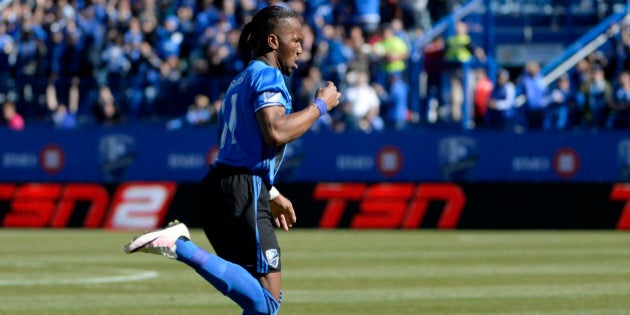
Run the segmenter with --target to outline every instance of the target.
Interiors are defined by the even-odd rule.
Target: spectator
[[[423,65],[426,76],[426,83],[424,101],[425,113],[427,122],[432,123],[436,123],[440,115],[438,115],[440,106],[444,105],[445,101],[443,92],[444,82],[444,60],[445,44],[444,39],[440,36],[436,36],[431,43],[427,44],[424,49],[424,63]]]
[[[429,0],[400,0],[400,6],[402,10],[403,17],[405,24],[414,27],[425,29],[429,29],[431,26],[431,18],[430,14],[427,9]]]
[[[391,27],[393,35],[403,40],[403,41],[406,45],[407,50],[409,50],[411,43],[412,38],[412,34],[409,33],[405,27],[402,20],[398,18],[393,18],[390,22],[389,24],[385,24],[385,26],[388,25]]]
[[[96,119],[97,123],[102,126],[112,126],[118,124],[122,121],[122,116],[120,110],[112,93],[110,89],[106,86],[102,86],[99,90],[99,95],[97,103],[94,105],[93,109]]]
[[[243,66],[239,58],[235,58],[237,49],[235,45],[238,41],[238,36],[240,36],[240,32],[236,33],[232,32],[224,33],[224,31],[219,31],[206,48],[205,55],[205,59],[209,60],[208,67],[208,71],[213,75],[210,79],[211,87],[210,86],[209,96],[214,99],[220,95],[221,91],[225,91],[228,87],[230,78]],[[237,35],[235,43],[232,39],[231,43],[228,37],[231,33],[232,36]]]
[[[181,7],[178,7],[176,12],[179,23],[179,30],[183,37],[180,47],[180,51],[179,56],[185,59],[189,58],[191,52],[196,44],[196,39],[197,37],[195,33],[194,14],[192,6],[194,4],[182,3]],[[233,7],[232,1],[225,1],[224,8],[225,12],[224,16],[225,18],[222,22],[230,24],[230,28],[233,26],[232,21],[234,14],[233,10],[229,9]]]
[[[570,86],[575,89],[579,89],[579,87],[589,79],[590,75],[590,71],[591,65],[587,59],[582,59],[570,70],[568,74],[571,82]]]
[[[124,113],[132,118],[138,118],[148,116],[155,111],[154,105],[159,91],[160,75],[159,70],[163,62],[157,55],[152,46],[148,42],[144,41],[137,46],[134,45],[133,52],[127,54],[129,63],[125,96],[127,106]]]
[[[551,91],[550,98],[550,102],[546,110],[544,124],[544,130],[565,130],[571,128],[574,124],[573,118],[575,112],[577,112],[581,106],[579,99],[579,94],[572,88],[570,79],[568,75],[563,75],[558,80],[555,88]]]
[[[3,117],[8,129],[15,131],[23,131],[25,127],[25,123],[23,117],[17,112],[15,103],[11,102],[5,102],[3,105]]]
[[[187,109],[186,113],[181,116],[168,120],[166,124],[166,130],[174,130],[189,127],[199,127],[211,124],[216,122],[222,99],[216,101],[211,103],[207,95],[199,94],[194,97],[194,102]],[[214,105],[218,103],[218,106]]]
[[[369,83],[368,74],[364,72],[360,72],[349,73],[347,77],[348,86],[342,94],[345,98],[344,105],[348,110],[346,118],[346,127],[351,130],[361,129],[364,130],[371,130],[374,123],[377,129],[382,124],[378,122],[378,115],[381,103],[378,95],[374,88]]]
[[[205,95],[196,95],[194,104],[189,107],[185,116],[188,125],[193,126],[201,126],[209,124],[213,118],[218,113],[214,111],[214,107],[211,107],[209,98]]]
[[[353,59],[352,48],[348,47],[343,39],[343,28],[341,27],[330,25],[325,25],[323,28],[323,38],[318,46],[316,66],[320,67],[322,74],[324,80],[331,81],[336,85],[340,85],[343,78],[347,72],[348,68],[348,61]]]
[[[46,86],[51,82],[55,85],[60,103],[66,104],[67,110],[81,121],[98,100],[98,86],[104,85],[111,89],[118,115],[130,119],[182,117],[197,94],[204,94],[215,100],[225,88],[224,78],[242,68],[231,38],[238,38],[240,27],[260,8],[273,4],[291,7],[304,16],[304,50],[297,70],[287,84],[295,95],[313,66],[324,72],[324,80],[331,79],[342,85],[347,72],[362,71],[385,88],[390,96],[387,69],[396,64],[410,91],[408,108],[423,121],[438,121],[435,113],[432,120],[427,119],[428,103],[436,114],[440,105],[445,105],[442,92],[449,93],[448,84],[442,84],[445,42],[439,36],[435,43],[409,51],[410,40],[419,39],[421,35],[411,36],[416,28],[422,34],[422,28],[429,29],[431,18],[427,16],[431,9],[436,22],[464,1],[458,0],[430,1],[335,1],[325,0],[303,1],[217,1],[213,0],[149,1],[112,1],[108,0],[78,1],[59,0],[55,1],[18,1],[4,8],[1,14],[4,19],[0,23],[0,81],[7,83],[0,87],[0,102],[13,101],[25,118],[49,118],[51,114],[42,101]],[[390,43],[385,38],[391,27],[393,36],[406,44],[406,54],[415,53],[413,69],[407,56],[395,61],[397,53],[389,54]],[[416,75],[424,64],[428,80],[427,89],[419,93],[415,87],[424,85],[424,77]],[[383,102],[379,112],[387,119],[388,102]],[[470,40],[473,58],[479,52]],[[594,54],[590,59],[602,61],[601,54]],[[473,84],[468,86],[471,98]],[[391,46],[403,47],[399,42]]]
[[[322,82],[322,78],[321,71],[316,67],[312,67],[308,69],[308,75],[301,80],[301,85],[298,87],[298,91],[296,95],[296,103],[295,108],[298,110],[302,109],[310,104],[312,99],[315,94],[316,90],[321,87]]]
[[[315,44],[316,38],[315,33],[312,27],[307,24],[302,24],[302,33],[303,37],[302,42],[303,52],[299,60],[300,64],[311,64],[313,57],[313,53],[316,49]],[[238,30],[239,35],[241,30]],[[301,70],[299,67],[297,70]]]
[[[497,78],[489,99],[486,113],[484,119],[484,126],[490,129],[501,130],[505,130],[511,126],[514,115],[513,110],[516,93],[514,84],[510,80],[510,75],[508,71],[502,68],[497,74]]]
[[[422,100],[426,93],[421,87],[425,84],[425,79],[423,72],[422,65],[424,61],[423,47],[421,43],[425,34],[423,28],[419,27],[413,27],[409,32],[409,57],[407,61],[407,77],[406,81],[410,87],[409,92],[409,109],[411,112],[413,123],[418,123],[425,120],[426,112]]]
[[[160,67],[160,78],[158,96],[156,100],[156,105],[155,112],[159,115],[169,117],[178,116],[184,114],[187,108],[185,103],[173,102],[180,94],[180,82],[183,76],[180,65],[180,59],[174,55],[164,60]]]
[[[216,24],[220,18],[220,14],[219,10],[215,5],[213,0],[203,0],[199,2],[200,8],[195,18],[195,31],[198,36],[205,32],[207,28],[208,28]]]
[[[89,108],[82,108],[80,98],[85,97],[88,93],[88,79],[92,74],[92,66],[89,64],[85,48],[85,42],[86,36],[73,21],[66,26],[65,37],[60,54],[60,65],[55,84],[60,101],[68,105],[72,111],[85,115],[89,114]],[[74,94],[75,100],[70,100],[71,95],[65,91],[70,91]]]
[[[382,38],[374,44],[373,50],[376,57],[376,63],[381,66],[377,68],[376,75],[373,77],[376,82],[384,86],[386,85],[389,77],[393,75],[404,75],[406,68],[406,62],[409,56],[409,47],[405,41],[394,33],[394,29],[391,24],[382,25]]]
[[[55,128],[62,129],[74,129],[77,125],[77,114],[79,92],[76,86],[78,82],[68,91],[70,104],[69,106],[64,103],[60,103],[57,95],[57,91],[54,85],[50,82],[46,88],[46,102],[47,108],[51,113],[51,117]]]
[[[12,59],[16,52],[15,40],[6,31],[7,28],[4,22],[0,21],[0,82],[3,82],[0,85],[0,102],[4,102],[8,97],[9,92],[12,91],[13,85],[13,80],[11,75],[12,63]]]
[[[102,80],[99,83],[103,85],[107,85],[112,94],[118,99],[123,99],[125,94],[127,74],[131,68],[131,63],[125,51],[124,35],[116,30],[110,30],[108,34],[108,42],[102,54],[101,61]]]
[[[475,70],[476,78],[476,82],[474,90],[473,104],[474,106],[474,121],[476,126],[481,126],[483,123],[485,114],[486,114],[488,104],[494,85],[492,81],[488,77],[487,71],[483,68],[478,68]]]
[[[605,78],[603,69],[599,65],[595,64],[591,68],[589,80],[582,84],[580,91],[584,96],[584,100],[585,104],[580,118],[583,120],[583,126],[598,129],[605,127],[612,100],[613,89],[611,83]]]
[[[370,52],[371,48],[367,43],[363,33],[360,27],[356,26],[352,26],[349,31],[349,36],[347,40],[347,45],[352,51],[353,58],[348,61],[348,71],[361,71],[369,73],[370,65]]]
[[[167,59],[175,57],[179,57],[181,47],[184,37],[183,33],[179,30],[180,22],[177,16],[171,15],[170,14],[156,30],[156,49],[159,57],[163,59]]]
[[[475,56],[480,60],[485,58],[485,54],[482,49],[474,45],[471,38],[468,33],[468,27],[465,22],[460,21],[455,24],[455,34],[447,38],[444,56],[448,71],[450,92],[450,103],[451,117],[453,122],[460,122],[462,118],[464,94],[472,97],[472,89],[464,90],[464,76],[466,76],[467,82],[474,82],[473,72],[464,71],[463,66],[472,61]],[[472,88],[472,83],[468,85]]]
[[[518,88],[522,91],[525,96],[525,103],[522,110],[519,114],[524,115],[526,128],[533,130],[542,130],[545,112],[545,110],[549,102],[548,97],[548,86],[540,72],[540,64],[535,61],[528,61],[525,66],[524,73],[518,78]]]
[[[45,82],[41,81],[43,70],[43,61],[45,57],[45,45],[35,32],[32,24],[32,20],[28,19],[23,26],[19,35],[20,40],[17,46],[17,52],[14,70],[15,68],[16,89],[19,94],[19,98],[16,102],[16,106],[19,105],[23,112],[28,117],[42,117],[44,113],[43,108],[39,106],[38,96],[42,94],[45,88]]]
[[[615,89],[612,101],[612,109],[609,120],[608,125],[611,129],[630,129],[630,71],[626,70],[619,75],[619,86]]]
[[[387,91],[379,94],[381,95],[381,109],[384,113],[385,126],[392,130],[401,130],[406,128],[409,118],[410,120],[408,105],[408,99],[409,89],[407,83],[405,82],[400,74],[392,74],[390,78]]]
[[[359,25],[365,33],[372,33],[377,31],[379,27],[381,21],[380,6],[380,0],[354,0],[354,17],[353,21],[355,25]]]
[[[307,106],[309,106],[318,88],[320,88],[323,82],[320,70],[316,67],[310,67],[308,70],[308,75],[301,80],[296,97],[296,101],[294,107],[295,110],[300,110]],[[328,112],[318,119],[318,121],[311,126],[311,130],[317,131],[324,129],[332,130],[332,120],[331,113],[336,115],[340,112],[336,108],[329,112]]]
[[[64,104],[59,104],[53,113],[51,117],[53,121],[55,128],[60,129],[73,129],[77,127],[77,121],[76,117],[73,113],[69,112],[67,106]]]
[[[371,133],[377,131],[382,131],[384,128],[384,123],[379,113],[379,108],[370,108],[364,117],[359,121],[358,128],[363,132],[367,133]]]
[[[105,45],[106,35],[107,29],[104,17],[103,6],[99,1],[94,1],[90,4],[86,4],[86,7],[82,10],[77,18],[77,23],[81,31],[84,35],[86,56],[88,63],[94,67],[99,65],[100,55]]]

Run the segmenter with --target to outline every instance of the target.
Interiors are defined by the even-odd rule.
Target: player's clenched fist
[[[319,88],[316,93],[316,98],[322,99],[326,103],[327,111],[329,111],[335,107],[339,105],[340,101],[341,93],[337,89],[333,82],[327,81],[324,87]]]

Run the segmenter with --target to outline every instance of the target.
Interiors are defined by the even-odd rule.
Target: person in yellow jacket
[[[473,56],[474,47],[471,38],[468,33],[468,28],[465,22],[460,21],[456,23],[455,30],[455,34],[447,38],[446,47],[445,57],[446,61],[463,63],[471,60]]]
[[[378,82],[382,84],[386,82],[388,77],[395,74],[402,74],[406,69],[406,63],[409,56],[409,48],[404,40],[398,36],[395,35],[394,30],[391,25],[384,25],[382,29],[382,38],[374,44],[373,49],[374,54],[384,63],[382,63],[383,69],[387,77],[382,79],[385,82]]]
[[[451,91],[451,113],[453,121],[458,122],[462,120],[462,107],[464,99],[464,92],[471,96],[471,90],[463,91],[462,79],[464,74],[462,70],[462,64],[472,61],[474,56],[481,60],[485,59],[485,55],[482,48],[476,47],[468,33],[468,28],[466,23],[462,21],[458,21],[455,26],[455,34],[447,38],[446,43],[446,48],[444,56],[448,69]],[[468,77],[474,80],[472,71]],[[474,86],[472,80],[468,86]]]

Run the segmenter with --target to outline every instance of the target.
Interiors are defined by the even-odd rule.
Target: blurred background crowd
[[[472,117],[469,128],[520,130],[626,129],[630,127],[630,31],[625,23],[619,24],[617,40],[608,51],[597,50],[551,84],[542,80],[540,62],[535,59],[516,69],[494,64],[482,45],[468,35],[469,25],[463,21],[455,23],[452,34],[434,37],[428,44],[423,42],[425,33],[438,21],[458,8],[465,1],[449,0],[363,0],[357,1],[319,0],[260,1],[254,0],[0,0],[0,103],[2,107],[1,126],[16,130],[42,125],[68,129],[146,122],[162,124],[169,129],[188,128],[215,124],[222,96],[233,76],[245,67],[236,50],[241,27],[248,22],[256,11],[267,5],[285,5],[303,15],[303,52],[298,69],[288,81],[294,96],[294,108],[298,110],[312,103],[316,89],[326,80],[334,81],[343,93],[343,104],[319,120],[313,130],[376,132],[380,130],[443,126],[460,129],[463,116],[469,113]],[[464,109],[463,95],[468,93],[473,101],[472,114]],[[462,64],[470,65],[470,71],[462,71]]]

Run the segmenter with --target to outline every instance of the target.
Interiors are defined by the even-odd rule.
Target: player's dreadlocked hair
[[[241,56],[246,65],[250,60],[263,55],[272,50],[266,43],[267,36],[272,33],[281,29],[284,24],[290,19],[300,19],[299,14],[280,6],[269,6],[264,8],[255,15],[252,20],[245,25],[239,38],[238,49]]]

